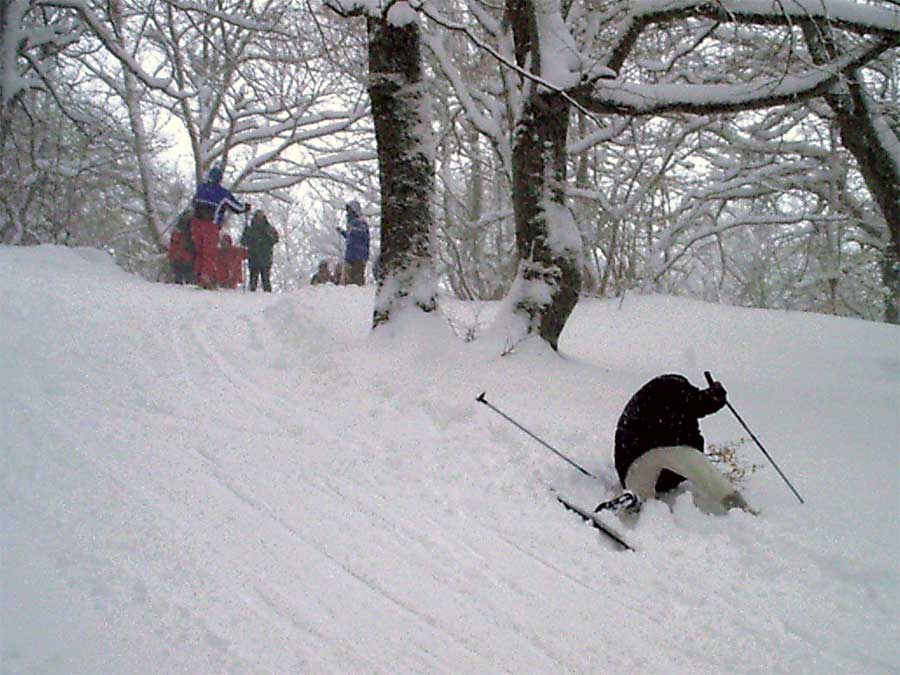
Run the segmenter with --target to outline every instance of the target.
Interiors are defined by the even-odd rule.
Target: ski
[[[625,542],[621,536],[598,519],[596,515],[572,503],[557,494],[556,499],[563,507],[579,516],[586,522],[606,535],[618,545],[627,550],[634,551],[635,549]]]

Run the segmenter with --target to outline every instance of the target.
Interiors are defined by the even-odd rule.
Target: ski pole
[[[552,452],[587,476],[596,479],[591,473],[570,459],[533,433],[490,403],[485,397],[485,392],[482,392],[475,400],[482,403],[537,441],[547,448]]]
[[[758,439],[753,433],[732,405],[726,400],[726,405],[741,425],[747,432],[787,485],[798,499],[800,503],[805,503],[803,499],[777,464],[772,458]],[[705,371],[704,376],[711,387],[714,383],[714,379],[709,371]]]
[[[243,291],[246,292],[249,290],[250,278],[249,259],[248,257],[241,261],[242,269],[246,269],[246,273]],[[250,220],[249,210],[244,212],[244,218],[243,227],[240,239],[242,240],[249,226]],[[249,248],[247,251],[249,256]]]

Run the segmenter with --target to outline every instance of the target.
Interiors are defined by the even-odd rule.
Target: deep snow
[[[7,673],[894,673],[898,672],[898,473],[900,333],[896,327],[816,315],[722,307],[677,298],[628,296],[624,302],[582,299],[563,336],[560,355],[530,343],[504,358],[491,337],[464,344],[440,317],[418,318],[397,330],[369,332],[374,289],[309,287],[284,295],[214,292],[152,284],[120,272],[103,253],[78,249],[0,247],[0,585],[0,671]],[[742,491],[762,515],[710,516],[694,507],[689,492],[647,504],[637,521],[612,521],[638,551],[622,553],[554,502],[549,485],[589,506],[616,493],[610,453],[616,418],[632,393],[654,374],[679,371],[701,386],[707,368],[725,383],[732,402],[807,501],[801,506],[752,443],[740,443],[741,461],[765,466],[748,477]],[[585,477],[475,400],[479,393],[597,475],[600,482]],[[708,443],[737,443],[746,435],[726,410],[701,422]],[[474,322],[474,307],[447,302],[457,327]],[[495,308],[483,305],[478,319],[485,323]]]

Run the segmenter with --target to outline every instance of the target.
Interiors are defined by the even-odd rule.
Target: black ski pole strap
[[[726,405],[731,412],[744,429],[750,436],[790,489],[797,498],[800,503],[805,503],[803,499],[777,464],[759,440],[747,425],[732,405],[726,399]],[[705,371],[704,376],[711,387],[715,380],[709,371]]]
[[[557,450],[523,426],[490,403],[485,396],[486,392],[482,392],[475,400],[482,403],[498,414],[545,447],[585,475],[596,480],[595,476]]]

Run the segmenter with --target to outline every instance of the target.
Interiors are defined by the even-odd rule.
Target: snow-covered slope
[[[0,671],[7,673],[497,673],[894,673],[898,671],[898,399],[900,336],[898,328],[829,317],[723,307],[667,297],[628,297],[624,303],[583,300],[566,330],[559,355],[531,345],[502,358],[490,338],[463,344],[440,318],[371,335],[372,289],[315,287],[284,295],[213,292],[151,284],[124,274],[98,252],[42,247],[0,249]],[[548,486],[590,506],[616,491],[610,453],[616,419],[630,395],[647,379],[664,372],[681,372],[700,386],[706,368],[725,383],[732,402],[807,501],[801,506],[726,410],[702,421],[709,443],[739,443],[742,462],[766,465],[750,475],[742,490],[761,515],[708,516],[694,506],[689,493],[646,505],[637,522],[614,522],[638,551],[621,553],[555,503]],[[496,405],[598,476],[589,480],[474,399],[482,391]],[[448,302],[457,323],[471,321],[472,307]]]

